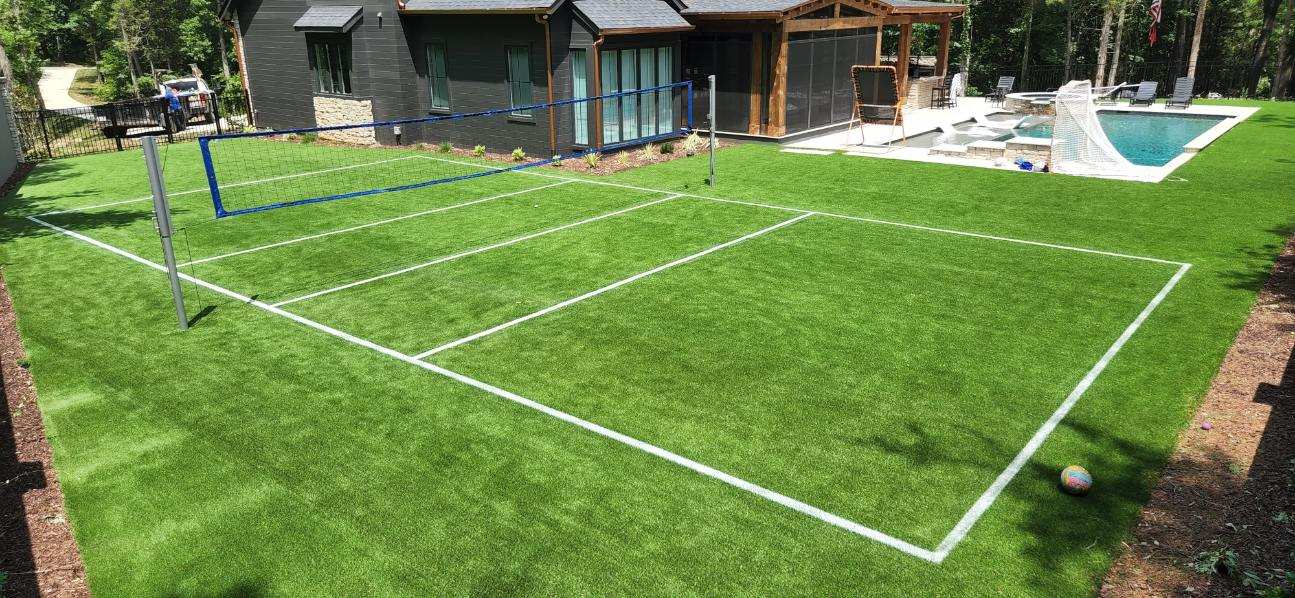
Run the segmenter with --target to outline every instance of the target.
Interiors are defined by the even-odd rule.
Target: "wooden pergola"
[[[877,29],[875,63],[880,65],[882,33],[885,26],[899,26],[899,44],[897,62],[900,90],[906,93],[913,23],[927,23],[939,25],[936,75],[947,75],[951,21],[965,13],[965,6],[960,4],[911,0],[808,0],[785,10],[777,11],[687,15],[700,28],[715,31],[752,31],[750,86],[751,113],[748,134],[779,137],[786,133],[786,103],[789,36],[795,33],[866,29]],[[770,67],[767,72],[762,61],[765,51],[763,45],[766,33],[772,33],[769,54]],[[762,123],[759,116],[767,104],[768,123]],[[770,78],[769,85],[765,85],[766,71]]]

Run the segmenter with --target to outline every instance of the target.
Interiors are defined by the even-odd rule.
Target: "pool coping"
[[[1067,175],[1151,183],[1162,182],[1199,152],[1237,125],[1259,111],[1258,107],[1194,104],[1184,109],[1166,109],[1162,102],[1148,106],[1130,106],[1126,104],[1096,107],[1098,111],[1133,112],[1178,115],[1221,116],[1225,118],[1203,133],[1185,144],[1182,152],[1163,166],[1150,166],[1132,165],[1132,172],[1107,175]],[[861,156],[966,166],[1024,172],[1013,164],[1004,166],[983,159],[931,153],[938,148],[966,148],[966,145],[945,144],[924,148],[909,147],[901,145],[890,147],[860,146],[856,145],[834,149],[799,147],[790,143],[782,151],[801,153],[804,149],[813,149],[817,152],[840,153],[849,156]],[[929,126],[906,136],[911,137],[940,130],[940,126]],[[990,108],[984,115],[1007,112],[1000,108]],[[890,142],[900,141],[896,135]]]

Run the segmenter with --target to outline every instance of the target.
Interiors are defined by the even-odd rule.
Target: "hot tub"
[[[1007,94],[1004,101],[1004,108],[1010,111],[1024,114],[1047,115],[1055,114],[1053,106],[1056,96],[1056,92],[1023,92]]]

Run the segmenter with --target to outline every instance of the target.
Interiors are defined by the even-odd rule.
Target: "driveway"
[[[48,66],[42,68],[42,76],[39,82],[39,88],[46,107],[50,109],[81,108],[87,106],[68,95],[68,91],[74,80],[76,71],[84,67],[72,66]]]

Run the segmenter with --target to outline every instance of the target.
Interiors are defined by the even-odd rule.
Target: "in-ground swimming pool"
[[[1101,126],[1114,147],[1133,164],[1145,166],[1163,166],[1181,154],[1186,144],[1228,117],[1216,115],[1174,114],[1100,110],[1097,114]],[[1048,122],[1014,130],[1015,134],[1023,137],[1052,138],[1052,124]]]

